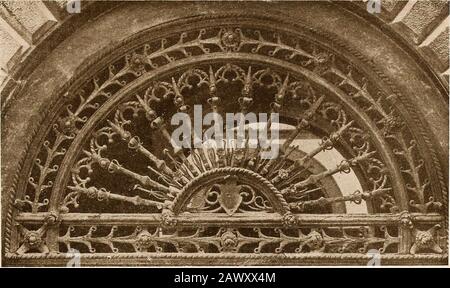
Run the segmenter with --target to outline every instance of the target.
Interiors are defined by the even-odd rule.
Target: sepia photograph
[[[188,1],[1,0],[0,7],[1,178],[1,267],[217,267],[289,267],[448,267],[449,107],[449,0]],[[193,274],[184,269],[172,277],[172,284],[251,283],[275,283],[279,278],[276,272],[246,273]]]

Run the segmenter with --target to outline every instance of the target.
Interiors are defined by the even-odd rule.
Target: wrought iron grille
[[[207,263],[215,259],[222,263],[272,263],[283,260],[299,264],[308,259],[311,263],[364,262],[372,257],[366,253],[375,248],[387,260],[416,259],[423,261],[444,259],[446,238],[438,229],[445,225],[440,198],[442,187],[429,185],[434,169],[425,163],[422,150],[409,125],[395,105],[398,97],[380,89],[373,75],[353,63],[351,53],[333,50],[325,36],[310,31],[300,35],[289,30],[277,30],[252,20],[236,24],[225,18],[211,23],[187,25],[184,31],[175,30],[150,41],[143,36],[117,52],[107,64],[68,91],[51,124],[44,128],[28,169],[28,179],[19,185],[9,221],[6,249],[8,259],[15,261],[38,259],[65,260],[72,248],[94,264],[119,264],[134,261],[145,264],[164,263],[183,258],[186,263]],[[178,149],[170,145],[171,115],[181,111],[193,115],[192,106],[202,104],[204,112],[280,112],[283,127],[280,157],[266,161],[258,156],[261,149],[239,148],[229,143],[223,148]],[[342,191],[333,176],[353,172],[362,190]],[[330,150],[338,151],[344,160],[335,161],[333,168],[324,168],[317,160],[320,154]],[[365,206],[365,213],[348,214],[347,203]],[[317,145],[308,151],[302,148],[302,139],[316,139]]]

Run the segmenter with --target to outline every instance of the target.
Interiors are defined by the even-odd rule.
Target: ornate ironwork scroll
[[[24,259],[29,256],[57,258],[72,248],[78,249],[84,257],[98,257],[102,259],[144,257],[200,257],[204,254],[233,255],[244,259],[263,255],[291,254],[301,258],[326,254],[337,259],[344,257],[362,257],[372,248],[389,257],[414,257],[417,253],[440,259],[445,257],[446,247],[438,228],[445,225],[439,194],[430,184],[433,172],[423,156],[424,150],[396,104],[397,96],[381,90],[374,78],[349,60],[350,56],[311,39],[325,39],[324,35],[299,35],[293,32],[269,28],[264,24],[232,23],[225,21],[199,28],[197,24],[150,41],[142,39],[139,45],[128,48],[105,67],[97,68],[94,76],[69,92],[51,127],[44,133],[27,181],[15,195],[13,223],[18,227],[10,227],[6,254],[11,259]],[[262,148],[237,147],[227,143],[225,147],[175,148],[170,144],[171,116],[177,112],[193,113],[192,107],[197,104],[203,105],[205,112],[279,112],[283,123],[291,128],[283,137],[280,157],[270,160],[261,159],[259,152]],[[363,191],[329,191],[323,181],[353,171],[357,176]],[[310,165],[320,154],[332,149],[339,151],[346,159],[319,173],[312,172]],[[332,208],[335,203],[360,204],[365,202],[369,210],[363,215],[339,214]],[[313,151],[292,156],[303,148],[296,145],[302,134],[321,139]]]

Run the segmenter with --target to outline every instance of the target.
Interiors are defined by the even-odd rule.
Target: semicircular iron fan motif
[[[124,102],[96,129],[72,171],[72,179],[61,207],[61,212],[95,212],[95,201],[102,212],[139,212],[160,216],[159,228],[138,227],[125,237],[114,236],[119,227],[113,226],[106,237],[94,237],[98,229],[94,225],[83,236],[73,236],[77,229],[70,227],[58,241],[68,246],[83,243],[92,252],[94,243],[108,244],[112,252],[118,251],[116,245],[133,247],[137,251],[182,252],[187,251],[296,252],[325,249],[329,252],[366,250],[371,245],[386,248],[398,243],[398,238],[389,235],[386,227],[379,227],[378,232],[389,238],[371,236],[365,228],[357,227],[304,230],[296,228],[299,223],[295,215],[301,213],[331,213],[330,205],[339,202],[359,203],[377,198],[381,204],[392,199],[388,177],[364,133],[339,105],[324,96],[318,96],[311,85],[304,80],[287,74],[283,76],[271,69],[226,63],[216,67],[194,67],[167,81],[156,81],[141,93]],[[221,115],[230,111],[246,113],[252,111],[266,111],[294,115],[285,117],[291,124],[280,144],[280,156],[273,159],[261,159],[262,147],[250,148],[248,126],[244,146],[239,148],[233,142],[225,141],[223,147],[213,146],[187,149],[171,145],[170,116],[177,112],[191,113],[195,104],[206,105],[205,113],[213,111]],[[281,227],[245,229],[221,227],[217,224],[200,228],[176,229],[177,225],[189,217],[207,220],[235,217],[278,218]],[[334,197],[321,185],[321,181],[337,173],[349,173],[353,166],[364,169],[372,190],[355,192]],[[352,157],[336,164],[334,168],[315,174],[308,169],[317,154],[337,147],[347,140],[352,148]],[[315,149],[299,158],[291,157],[292,153],[302,148],[295,144],[299,135],[310,128],[321,129],[314,121],[318,118],[329,123],[332,130],[323,137]],[[272,122],[262,123],[263,129],[271,130]],[[287,105],[303,108],[289,111]],[[330,236],[326,233],[338,233],[339,237]],[[172,232],[166,236],[161,229]],[[232,98],[224,104],[224,97]],[[235,97],[228,91],[237,91]]]
[[[70,192],[63,203],[64,209],[71,205],[78,206],[78,198],[82,195],[101,200],[106,198],[130,203],[134,205],[154,207],[156,211],[175,209],[178,214],[182,208],[217,211],[223,209],[230,215],[245,208],[240,204],[256,211],[273,211],[275,202],[279,204],[276,212],[301,211],[308,206],[323,206],[339,201],[349,201],[358,202],[385,195],[391,189],[388,185],[388,176],[384,173],[382,162],[375,157],[376,151],[371,150],[371,144],[363,139],[365,134],[339,105],[317,96],[305,82],[295,80],[286,76],[284,80],[279,74],[268,69],[257,70],[248,67],[248,71],[236,65],[225,64],[215,71],[210,67],[209,72],[195,67],[182,74],[177,81],[173,78],[171,82],[157,81],[141,95],[136,95],[134,100],[121,104],[111,119],[106,119],[106,125],[95,132],[87,148],[83,152],[84,156],[73,169],[73,184],[68,186]],[[238,98],[239,112],[247,113],[253,101],[268,102],[271,112],[281,112],[284,102],[301,102],[305,108],[287,136],[281,145],[280,156],[273,159],[262,159],[260,146],[250,149],[248,132],[243,147],[238,147],[228,140],[221,146],[186,149],[171,146],[170,113],[189,111],[189,106],[195,105],[194,98],[199,98],[215,112],[226,109],[226,105],[220,106],[220,99],[217,95],[217,85],[241,87],[242,91]],[[360,164],[367,164],[371,173],[372,191],[356,192],[350,196],[330,199],[324,190],[317,200],[310,197],[311,193],[319,190],[320,180],[336,173],[349,173],[351,168]],[[331,122],[335,130],[323,138],[317,148],[298,159],[292,159],[288,156],[299,147],[293,145],[298,135],[309,127],[316,115]],[[308,166],[315,155],[332,148],[343,138],[345,133],[354,144],[353,157],[338,163],[335,168],[316,174],[308,173]],[[93,169],[103,169],[106,173],[123,175],[130,178],[136,183],[130,190],[141,192],[149,197],[129,196],[122,192],[116,193],[108,192],[103,188],[91,186]],[[138,160],[146,160],[145,174],[134,171],[108,155],[110,149],[121,157],[128,157],[131,150]],[[277,90],[274,101],[256,98],[253,94],[254,86]],[[146,134],[149,141],[161,143],[160,151],[150,151],[138,135],[133,135],[137,131]],[[200,90],[205,87],[209,93],[198,94],[190,99],[180,91],[193,90],[194,85]],[[144,121],[149,121],[138,128],[132,126]],[[271,129],[269,120],[262,129]],[[127,150],[113,150],[120,145]],[[167,107],[172,105],[176,108],[171,111]],[[182,200],[181,208],[176,205]],[[151,139],[154,134],[158,139]]]

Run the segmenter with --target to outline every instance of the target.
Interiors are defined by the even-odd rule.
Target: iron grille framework
[[[33,162],[25,166],[28,179],[18,185],[7,226],[6,257],[13,263],[30,263],[44,259],[50,264],[63,264],[69,258],[71,249],[77,249],[89,265],[203,263],[234,264],[277,264],[364,263],[373,257],[366,252],[375,248],[385,260],[395,264],[404,261],[441,262],[446,260],[446,237],[438,228],[447,228],[441,198],[443,187],[432,185],[435,169],[424,156],[426,151],[399,109],[399,95],[386,90],[378,74],[339,43],[316,31],[289,24],[270,25],[270,21],[223,16],[213,20],[197,19],[175,24],[160,31],[148,31],[126,43],[96,64],[85,76],[66,91],[64,100],[56,106],[52,123],[43,128],[37,149],[30,158]],[[229,144],[222,148],[175,149],[170,143],[170,116],[179,111],[192,114],[192,107],[197,104],[203,105],[205,112],[279,112],[286,127],[280,157],[266,161],[258,156],[261,149],[239,148]],[[363,191],[341,191],[334,181],[332,175],[351,172],[356,175]],[[333,148],[346,158],[331,168],[312,169],[318,155]],[[298,141],[303,137],[321,138],[315,150],[304,152]],[[346,214],[346,203],[367,204],[367,214]]]

